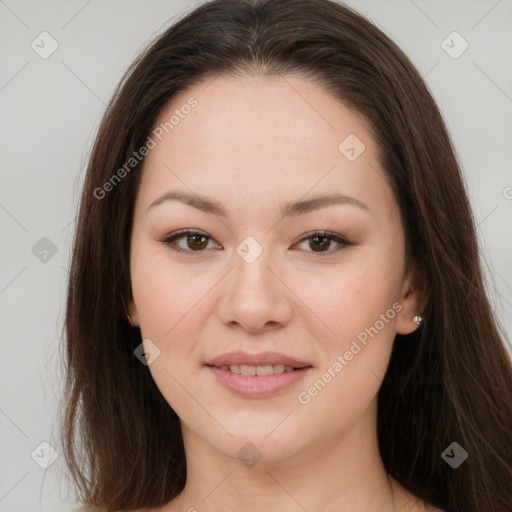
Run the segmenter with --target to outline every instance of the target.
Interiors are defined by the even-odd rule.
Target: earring
[[[421,316],[414,316],[412,320],[414,320],[412,321],[419,325],[422,323],[423,319],[423,317]]]

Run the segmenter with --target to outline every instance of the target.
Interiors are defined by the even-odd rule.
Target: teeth
[[[274,370],[272,365],[268,365],[264,366],[257,366],[256,369],[256,373],[258,376],[262,376],[269,375],[274,373]]]
[[[256,367],[254,366],[244,365],[240,365],[239,368],[241,374],[244,375],[255,375],[256,373]]]
[[[259,376],[264,376],[274,374],[279,374],[285,372],[289,372],[294,370],[294,366],[288,366],[276,364],[277,365],[263,365],[259,366],[247,365],[224,365],[219,368],[223,370],[228,370],[233,373],[252,376],[256,375]]]

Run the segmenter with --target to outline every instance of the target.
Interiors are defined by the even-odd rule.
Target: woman
[[[512,378],[510,359],[485,294],[472,215],[460,171],[442,118],[420,75],[406,57],[380,30],[348,8],[328,0],[215,0],[197,8],[165,32],[137,59],[119,86],[101,124],[89,164],[80,207],[69,283],[66,323],[67,385],[63,432],[67,460],[83,502],[105,511],[132,510],[410,511],[429,510],[493,512],[511,510]]]

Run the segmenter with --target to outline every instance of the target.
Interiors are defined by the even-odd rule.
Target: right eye
[[[172,234],[160,241],[172,250],[183,253],[204,252],[208,245],[208,241],[213,242],[212,238],[205,233],[198,230],[183,229]],[[182,240],[184,240],[185,247],[177,242]]]

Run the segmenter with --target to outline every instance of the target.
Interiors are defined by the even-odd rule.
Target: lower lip
[[[237,374],[227,370],[223,370],[217,367],[208,366],[209,369],[223,386],[230,391],[244,397],[251,398],[256,398],[265,397],[279,392],[302,380],[312,367],[301,368],[290,372],[285,372],[278,374],[274,374],[263,376],[254,376]]]

